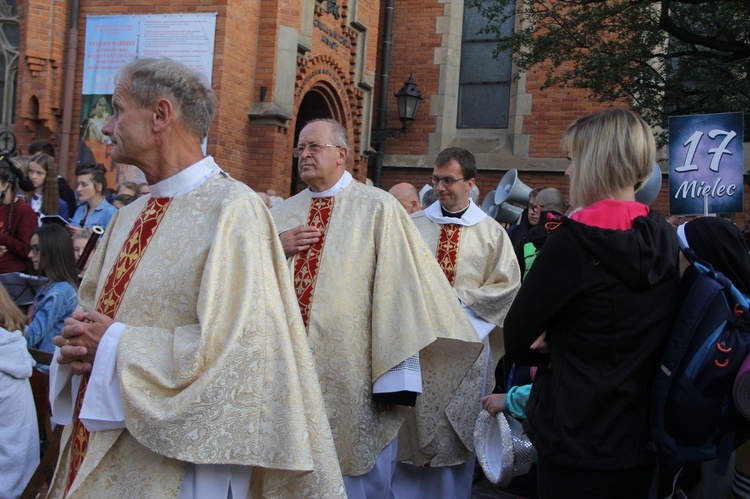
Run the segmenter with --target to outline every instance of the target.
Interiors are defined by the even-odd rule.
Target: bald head
[[[413,213],[420,210],[420,205],[418,193],[415,187],[408,183],[400,183],[393,186],[388,192],[392,195],[399,201],[409,214]]]
[[[563,214],[565,210],[564,205],[564,198],[562,193],[558,189],[552,188],[546,188],[539,192],[536,197],[536,204],[542,207],[540,211],[553,211],[559,214]]]

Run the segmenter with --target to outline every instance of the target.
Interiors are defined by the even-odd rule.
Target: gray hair
[[[432,204],[437,201],[437,196],[433,188],[431,188],[423,194],[421,204],[423,209],[425,209]]]
[[[180,123],[187,130],[202,139],[206,137],[216,110],[216,98],[204,76],[180,63],[168,58],[144,58],[135,60],[120,68],[115,78],[115,83],[128,82],[128,91],[138,102],[144,108],[152,106],[159,98],[168,98],[177,110],[180,117]]]
[[[331,124],[331,139],[336,143],[335,145],[345,147],[349,152],[350,149],[347,130],[341,123],[333,119],[327,119],[320,118],[316,119],[313,119],[305,123],[305,126],[317,122],[323,122]]]
[[[565,213],[564,198],[562,192],[555,188],[546,188],[538,193],[536,197],[536,204],[544,206],[544,211],[553,211],[561,215]]]

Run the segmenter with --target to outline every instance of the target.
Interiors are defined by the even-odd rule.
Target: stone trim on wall
[[[419,167],[432,168],[432,161],[437,154],[446,147],[463,147],[473,152],[481,163],[480,168],[501,169],[506,165],[513,164],[512,168],[548,169],[560,171],[554,159],[549,165],[540,166],[536,160],[529,161],[529,135],[523,133],[524,117],[531,114],[532,95],[526,92],[526,75],[521,75],[511,86],[509,125],[507,129],[460,129],[456,127],[458,112],[458,97],[464,5],[464,0],[446,0],[444,4],[443,16],[437,17],[435,23],[436,32],[442,36],[441,47],[435,49],[433,62],[439,69],[438,93],[429,97],[429,114],[435,118],[435,131],[429,135],[428,156],[385,154],[384,167]]]

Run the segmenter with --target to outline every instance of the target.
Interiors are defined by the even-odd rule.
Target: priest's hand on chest
[[[286,257],[289,258],[300,252],[308,250],[314,244],[320,240],[321,234],[314,226],[305,226],[301,225],[279,234]]]
[[[113,322],[108,316],[92,311],[90,312],[74,312],[72,317],[65,320],[65,325],[62,330],[61,336],[56,336],[53,340],[54,344],[60,348],[60,355],[57,360],[61,364],[70,364],[71,368],[75,374],[81,374],[91,372],[97,348],[105,332]]]

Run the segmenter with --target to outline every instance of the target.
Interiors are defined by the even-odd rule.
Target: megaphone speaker
[[[501,223],[517,224],[520,223],[521,217],[523,215],[524,209],[507,203],[504,203],[498,207],[497,215],[495,217],[496,220]]]
[[[481,207],[482,211],[486,213],[489,217],[495,218],[497,214],[498,210],[498,206],[494,202],[495,192],[497,191],[493,190],[486,195]]]
[[[494,201],[496,205],[501,205],[504,203],[514,203],[528,206],[529,202],[529,195],[532,189],[521,181],[518,177],[518,173],[516,169],[511,169],[502,178],[495,192],[495,196]]]
[[[643,204],[649,205],[655,201],[661,189],[662,179],[662,174],[658,164],[654,162],[654,167],[652,173],[639,190],[635,192],[635,200]]]

